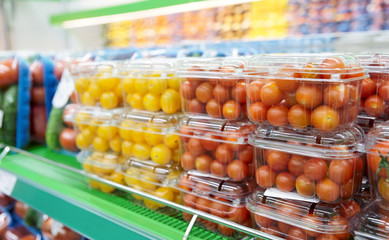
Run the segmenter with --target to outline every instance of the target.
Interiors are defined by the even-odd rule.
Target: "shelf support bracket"
[[[198,217],[198,215],[196,214],[194,215],[193,215],[189,224],[186,230],[184,235],[183,240],[187,240],[192,229]]]

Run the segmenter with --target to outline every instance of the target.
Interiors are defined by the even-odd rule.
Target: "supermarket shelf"
[[[175,216],[155,212],[133,203],[122,197],[103,193],[87,187],[87,178],[83,175],[79,165],[74,157],[55,153],[43,147],[32,147],[28,152],[14,149],[17,153],[9,153],[1,160],[0,169],[16,177],[17,181],[12,191],[11,196],[28,204],[32,207],[53,217],[73,229],[92,239],[182,239],[189,224]],[[198,227],[194,227],[190,235],[190,239],[223,239],[223,237]]]
[[[131,235],[131,239],[144,239],[149,237],[155,239],[163,238],[172,239],[182,239],[189,224],[175,217],[152,211],[132,203],[124,198],[118,196],[106,194],[87,187],[88,178],[102,182],[129,193],[134,193],[144,197],[164,204],[172,208],[199,216],[228,226],[257,237],[265,239],[281,239],[276,237],[200,211],[168,201],[140,191],[98,177],[84,172],[74,157],[53,152],[44,147],[35,147],[26,151],[10,147],[9,150],[16,153],[9,153],[1,160],[0,168],[17,177],[17,182],[11,195],[16,198],[47,214],[93,239],[109,239],[115,233],[115,239],[125,239]],[[193,227],[189,235],[189,239],[222,239],[224,237],[198,227]]]

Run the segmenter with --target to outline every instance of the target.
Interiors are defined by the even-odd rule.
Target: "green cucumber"
[[[64,109],[62,108],[52,108],[52,109],[50,113],[49,120],[47,124],[46,133],[46,143],[49,149],[55,150],[59,150],[61,147],[60,143],[59,138],[61,132],[64,127],[63,120],[62,118]]]

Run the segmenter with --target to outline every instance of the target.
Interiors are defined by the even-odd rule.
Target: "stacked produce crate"
[[[248,117],[259,126],[249,137],[249,142],[255,149],[256,170],[255,175],[259,188],[248,200],[247,207],[252,213],[257,228],[272,235],[290,239],[349,239],[348,220],[359,211],[359,203],[353,199],[361,184],[363,171],[363,161],[360,147],[364,137],[364,131],[355,125],[359,105],[362,82],[365,76],[364,72],[356,58],[349,55],[316,55],[288,54],[286,55],[264,55],[251,58],[246,66],[247,70],[248,98]]]

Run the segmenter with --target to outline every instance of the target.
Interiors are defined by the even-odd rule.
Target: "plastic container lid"
[[[366,149],[367,153],[376,155],[379,151],[384,152],[388,152],[389,150],[389,144],[388,146],[389,140],[389,121],[387,121],[380,124],[375,125],[370,131],[367,136],[366,143]]]
[[[370,73],[389,73],[389,54],[366,54],[362,55],[357,55],[362,66]]]
[[[108,61],[106,62],[84,62],[71,65],[70,70],[71,75],[74,77],[85,77],[98,75],[98,77],[111,77],[114,73],[117,62],[112,61]]]
[[[349,219],[357,213],[359,212],[359,204],[355,200],[351,199],[341,204],[312,203],[301,201],[288,201],[283,199],[263,196],[261,192],[256,192],[247,198],[247,207],[250,212],[261,216],[308,230],[315,232],[329,234],[348,232],[348,221],[342,225],[342,221],[338,221],[334,217],[341,217],[341,219]],[[334,225],[334,221],[337,221]]]
[[[149,181],[143,177],[148,177],[150,183],[154,184],[158,186],[166,186],[171,184],[173,180],[177,179],[181,173],[181,169],[179,165],[175,164],[159,165],[151,161],[140,161],[131,159],[126,161],[122,166],[121,171],[125,176],[137,179],[143,181]]]
[[[248,120],[234,121],[229,121],[225,119],[208,119],[200,117],[185,117],[180,120],[179,124],[180,130],[179,135],[182,136],[205,139],[214,141],[230,143],[239,144],[247,144],[249,134],[255,130],[255,125]]]
[[[360,151],[362,155],[363,149],[364,132],[359,126],[355,126],[348,131],[337,132],[329,136],[323,136],[310,133],[306,131],[302,132],[298,132],[288,129],[279,130],[275,128],[267,128],[269,129],[258,128],[255,134],[251,134],[249,137],[249,143],[255,147],[280,151],[312,157],[330,159],[334,158],[341,159],[348,159],[353,156],[353,153]]]
[[[140,130],[146,132],[148,127],[152,128],[153,130],[157,129],[160,130],[160,133],[171,133],[176,131],[176,127],[178,122],[181,115],[177,114],[153,113],[141,111],[133,110],[131,111],[126,111],[121,114],[118,120],[120,124],[120,128],[132,130]],[[156,133],[154,130],[150,133]]]
[[[115,125],[117,120],[118,120],[123,111],[124,110],[120,108],[111,110],[106,110],[99,107],[81,106],[77,107],[75,111],[73,111],[72,115],[68,115],[65,120],[70,120],[77,125],[79,124],[94,125]]]
[[[364,76],[364,72],[360,65],[359,60],[354,56],[346,54],[329,54],[324,53],[322,54],[267,54],[255,56],[250,58],[245,68],[250,74],[245,74],[248,77],[267,79],[277,79],[294,80],[313,81],[328,82],[343,82],[354,81]],[[287,72],[294,72],[292,76]]]
[[[120,75],[124,75],[129,74],[133,77],[140,78],[147,78],[152,77],[165,78],[174,76],[175,71],[176,59],[136,59],[138,60],[126,61],[118,64],[118,71]]]
[[[84,165],[83,166],[83,167],[86,172],[89,172],[94,173],[99,175],[102,174],[102,175],[109,174],[113,173],[119,166],[120,163],[124,162],[124,159],[119,156],[119,155],[111,153],[103,153],[95,151],[96,152],[86,150],[82,150],[77,156],[77,160]]]
[[[350,227],[354,233],[355,239],[376,240],[387,240],[389,236],[389,214],[381,212],[376,202],[374,202],[369,205],[354,218],[353,219],[350,224]]]
[[[205,176],[189,174],[189,173],[183,174],[174,187],[182,192],[186,193],[190,193],[200,197],[214,196],[222,198],[230,201],[236,203],[244,203],[246,197],[252,193],[254,189],[254,183],[250,180],[241,181],[241,182],[221,180],[217,178],[210,177],[209,175]]]
[[[245,65],[247,60],[244,58],[234,58],[190,58],[178,61],[177,66],[177,75],[180,77],[200,78],[227,79],[233,79],[242,78],[241,74]]]

